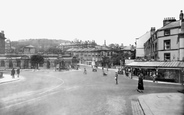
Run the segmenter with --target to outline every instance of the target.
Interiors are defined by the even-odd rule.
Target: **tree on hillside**
[[[112,43],[108,45],[110,48],[115,49],[116,49],[116,50],[120,48],[119,44],[114,44]]]
[[[25,39],[23,40],[15,41],[11,41],[11,45],[13,48],[14,46],[16,50],[20,52],[21,52],[20,50],[24,47],[29,45],[33,45],[37,50],[37,51],[42,52],[44,52],[50,48],[52,48],[57,46],[61,43],[66,42],[69,40],[65,40],[59,39],[60,40],[56,39]]]
[[[45,52],[46,53],[58,54],[62,54],[63,53],[62,49],[54,47],[52,47],[48,48]]]
[[[44,63],[44,59],[43,56],[39,55],[32,55],[31,58],[31,64],[33,67],[38,69],[39,66],[37,65],[42,64]]]

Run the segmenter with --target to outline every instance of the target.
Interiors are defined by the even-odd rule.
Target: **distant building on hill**
[[[93,39],[92,41],[87,40],[89,41],[85,41],[79,40],[81,41],[78,40],[76,41],[68,42],[64,42],[59,45],[58,47],[64,50],[66,49],[73,48],[96,48],[94,47],[98,45],[96,43]]]

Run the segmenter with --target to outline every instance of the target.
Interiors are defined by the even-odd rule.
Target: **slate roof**
[[[162,30],[171,28],[180,27],[180,21],[178,20],[174,22],[172,22],[166,25],[159,29],[157,30]]]

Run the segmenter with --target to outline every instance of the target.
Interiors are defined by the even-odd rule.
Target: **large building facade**
[[[145,56],[149,59],[153,59],[157,61],[180,61],[184,60],[184,22],[183,15],[182,10],[179,17],[179,21],[174,18],[165,18],[163,21],[163,27],[159,29],[152,33],[151,37],[148,39],[144,45],[145,52]]]

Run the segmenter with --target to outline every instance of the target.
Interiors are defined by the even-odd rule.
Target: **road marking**
[[[0,82],[1,82],[0,85],[5,85],[6,84],[18,82],[26,80],[25,79],[25,78],[21,76],[20,75],[18,80],[18,78],[16,78],[13,80],[7,80],[3,82],[2,81],[1,79]]]
[[[30,99],[23,101],[12,104],[6,106],[5,104],[5,106],[0,108],[1,109],[7,109],[13,107],[13,106],[22,105],[26,103],[31,102],[38,100],[41,100],[42,98],[52,94],[54,93],[49,93],[47,92],[51,92],[57,89],[63,85],[64,84],[64,80],[60,79],[62,78],[54,77],[55,78],[61,81],[62,83],[61,84],[51,88],[49,88],[46,90],[40,93],[38,93],[39,96],[38,97],[34,97]],[[31,95],[31,93],[28,93],[28,95]],[[35,92],[37,92],[36,90]],[[44,94],[46,95],[43,95]]]

